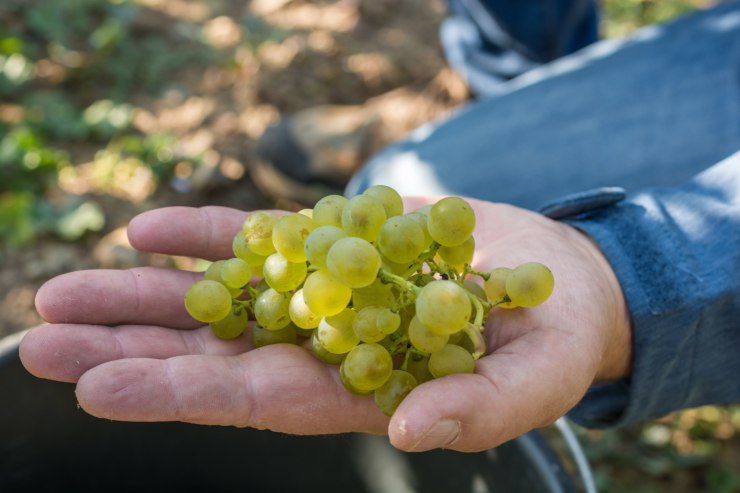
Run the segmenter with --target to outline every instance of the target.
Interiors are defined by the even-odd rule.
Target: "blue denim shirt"
[[[631,317],[633,336],[633,371],[629,379],[595,385],[568,417],[588,427],[618,426],[659,417],[675,410],[709,404],[740,402],[740,156],[738,152],[680,187],[646,189],[624,198],[619,189],[599,190],[568,197],[543,209],[544,213],[562,220],[586,232],[598,243],[613,267],[621,284]]]

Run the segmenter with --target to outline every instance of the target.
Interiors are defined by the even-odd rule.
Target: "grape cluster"
[[[251,335],[255,348],[276,343],[303,343],[320,361],[339,365],[340,379],[349,391],[361,395],[374,394],[376,405],[389,416],[416,384],[455,373],[474,373],[476,360],[486,352],[483,325],[492,307],[531,307],[546,301],[554,288],[552,272],[541,263],[529,262],[512,269],[500,267],[488,273],[473,270],[475,214],[470,204],[460,197],[447,197],[415,211],[404,213],[402,198],[394,189],[380,184],[351,199],[332,194],[320,200],[314,208],[281,216],[260,210],[249,215],[232,241],[234,258],[212,263],[202,279],[191,286],[185,295],[185,307],[194,319],[209,324],[215,335],[226,340],[240,336],[253,319]],[[478,276],[482,283],[472,281]]]

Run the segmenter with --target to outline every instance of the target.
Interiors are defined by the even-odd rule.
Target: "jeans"
[[[712,403],[740,402],[740,245],[740,89],[740,2],[734,1],[664,24],[645,27],[626,39],[593,42],[596,11],[591,1],[526,1],[522,2],[451,0],[451,20],[442,26],[442,40],[452,65],[460,70],[479,98],[448,117],[419,128],[406,139],[376,154],[348,184],[347,195],[354,195],[374,184],[389,184],[404,194],[454,194],[508,203],[544,212],[588,232],[604,251],[620,281],[630,312],[633,334],[633,370],[631,378],[594,387],[570,416],[586,426],[615,426],[657,417],[676,409]],[[524,7],[518,19],[510,6]],[[553,28],[547,19],[556,19],[559,28]]]

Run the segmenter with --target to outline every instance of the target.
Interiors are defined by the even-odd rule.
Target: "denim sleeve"
[[[626,425],[659,417],[676,410],[710,404],[722,404],[740,401],[740,151],[695,177],[692,181],[678,188],[654,188],[631,194],[623,201],[572,215],[573,201],[565,200],[564,207],[572,213],[562,220],[586,232],[596,241],[610,262],[622,286],[631,318],[633,334],[632,375],[627,379],[594,385],[568,416],[574,421],[587,427],[609,427]]]

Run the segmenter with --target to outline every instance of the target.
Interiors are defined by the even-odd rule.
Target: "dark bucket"
[[[400,493],[410,492],[483,493],[567,493],[576,491],[574,483],[556,454],[539,433],[530,433],[492,450],[470,454],[442,451],[409,454],[400,452],[389,445],[387,438],[357,434],[320,437],[290,436],[267,431],[174,423],[135,423],[113,422],[91,417],[77,407],[72,385],[37,379],[26,372],[18,358],[19,334],[0,341],[0,492],[171,492],[305,492]]]

